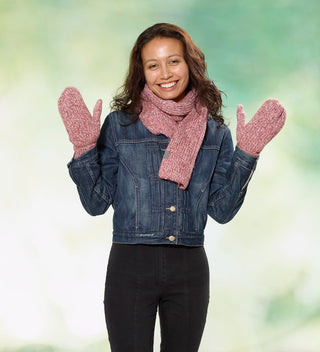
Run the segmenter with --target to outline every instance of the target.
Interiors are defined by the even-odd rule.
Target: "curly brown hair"
[[[223,105],[221,95],[223,92],[218,89],[212,80],[207,77],[207,73],[205,57],[202,51],[197,47],[188,33],[181,28],[175,25],[167,23],[158,23],[150,27],[140,34],[131,52],[128,73],[124,85],[120,88],[120,92],[114,97],[110,105],[112,110],[121,110],[132,115],[132,119],[136,120],[141,111],[141,106],[140,95],[146,83],[141,55],[142,47],[156,37],[165,37],[178,39],[183,45],[184,53],[184,57],[189,69],[189,83],[187,90],[194,88],[197,93],[199,101],[202,105],[207,107],[209,115],[223,125],[224,121],[221,111]]]

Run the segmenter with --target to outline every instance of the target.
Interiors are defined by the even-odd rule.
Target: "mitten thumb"
[[[239,104],[237,110],[237,128],[238,130],[242,130],[244,128],[245,124],[245,120],[246,118],[244,110],[243,105]]]
[[[93,120],[98,123],[100,124],[100,118],[102,110],[102,101],[100,98],[96,103],[93,110]]]

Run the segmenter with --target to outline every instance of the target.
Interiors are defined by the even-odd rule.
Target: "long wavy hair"
[[[175,25],[167,23],[158,23],[148,28],[140,34],[131,52],[128,73],[125,82],[118,93],[113,99],[110,105],[112,110],[121,110],[130,114],[133,122],[138,118],[142,108],[141,105],[140,95],[146,83],[141,55],[142,48],[150,41],[156,37],[165,37],[178,39],[183,45],[184,53],[184,57],[189,69],[189,82],[187,90],[194,88],[196,90],[199,101],[202,105],[207,107],[209,115],[223,125],[224,121],[221,111],[223,105],[221,95],[223,92],[218,89],[212,80],[207,77],[207,73],[205,57],[202,51],[197,47],[188,33],[181,28]]]

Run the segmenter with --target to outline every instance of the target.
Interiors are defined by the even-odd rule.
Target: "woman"
[[[110,344],[112,352],[152,352],[155,320],[158,308],[161,330],[161,352],[193,352],[198,351],[206,318],[209,295],[209,272],[207,259],[203,246],[207,214],[220,223],[226,223],[235,216],[242,204],[259,155],[265,145],[277,134],[285,123],[286,111],[276,99],[269,99],[261,107],[250,122],[246,124],[243,107],[238,105],[237,145],[234,151],[230,132],[224,123],[221,113],[222,102],[221,93],[212,81],[207,78],[204,55],[184,30],[172,24],[160,23],[145,30],[138,38],[131,52],[129,70],[123,89],[112,101],[113,112],[106,118],[100,132],[101,99],[97,102],[92,117],[86,107],[79,92],[74,88],[66,88],[59,100],[59,109],[75,151],[74,158],[69,164],[69,172],[77,187],[84,208],[91,215],[103,214],[111,204],[114,208],[113,225],[113,241],[108,264],[105,293],[105,312]]]

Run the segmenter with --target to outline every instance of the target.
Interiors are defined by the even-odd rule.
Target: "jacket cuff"
[[[251,168],[255,167],[256,164],[259,158],[260,157],[255,157],[249,154],[241,149],[237,146],[236,146],[234,154],[234,158],[235,158],[242,163],[244,163],[246,167],[251,169]]]
[[[72,167],[83,166],[83,164],[85,164],[92,161],[93,160],[97,159],[98,155],[97,147],[95,145],[95,147],[85,152],[79,157],[75,159],[74,156],[71,160],[67,165],[68,168]]]

